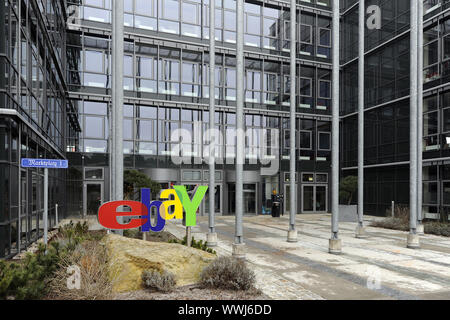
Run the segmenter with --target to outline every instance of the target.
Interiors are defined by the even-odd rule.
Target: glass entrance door
[[[314,212],[314,186],[308,185],[302,187],[303,191],[302,192],[302,212]]]
[[[97,215],[99,207],[103,204],[103,183],[100,183],[84,183],[84,215]]]
[[[328,211],[328,185],[303,185],[302,188],[302,213],[319,213]]]
[[[245,215],[257,215],[257,206],[256,202],[257,196],[257,191],[256,184],[243,184],[243,209]],[[228,184],[228,209],[230,214],[234,215],[236,212],[236,204],[235,200],[236,194],[236,186],[233,182],[233,184]]]
[[[214,204],[215,210],[215,214],[220,215],[222,215],[222,185],[218,183],[215,187],[215,199],[214,197],[215,206]],[[205,201],[202,202],[203,209],[202,211],[203,215],[209,215],[209,193],[210,191],[209,188],[205,196]]]
[[[256,184],[244,184],[243,188],[244,194],[243,198],[244,206],[244,214],[255,214],[257,213],[256,208],[256,198],[257,200],[256,193]]]
[[[326,212],[327,210],[327,186],[315,186],[316,191],[315,198],[315,204],[316,212]]]

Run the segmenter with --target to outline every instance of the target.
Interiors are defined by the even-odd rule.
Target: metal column
[[[297,242],[296,217],[297,210],[296,201],[296,150],[296,75],[296,48],[297,44],[296,39],[296,0],[291,0],[290,17],[290,61],[290,200],[290,221],[288,233],[288,242]]]
[[[209,21],[210,31],[209,29],[210,45],[209,56],[210,62],[209,85],[209,127],[210,131],[209,140],[210,138],[209,146],[209,231],[207,235],[207,242],[208,246],[217,246],[217,235],[215,232],[215,155],[216,137],[212,134],[215,127],[215,1],[210,0],[210,10]]]
[[[332,193],[331,197],[332,201],[332,233],[329,245],[329,252],[333,254],[337,254],[341,253],[341,241],[339,238],[339,113],[340,97],[339,93],[340,87],[339,85],[340,77],[340,10],[339,1],[333,1],[332,36],[332,53],[333,57],[332,72]]]
[[[244,0],[237,0],[236,3],[237,25],[237,44],[236,53],[237,63],[236,76],[237,80],[236,83],[237,87],[236,108],[237,149],[236,156],[236,208],[235,241],[233,247],[233,256],[243,258],[245,255],[243,251],[243,216],[243,166],[245,159],[244,154],[245,148],[244,125],[244,74],[245,70],[244,65]]]
[[[110,54],[111,60],[111,102],[108,106],[109,124],[110,128],[109,133],[109,148],[110,180],[110,201],[116,200],[115,197],[115,133],[114,107],[115,99],[115,79],[116,53],[116,42],[114,38],[116,21],[116,11],[113,3],[112,12],[112,24],[111,45],[110,49],[111,55]]]
[[[417,224],[418,233],[424,233],[422,221],[423,221],[423,211],[422,207],[423,197],[423,149],[423,62],[424,57],[423,52],[423,1],[417,1],[418,5],[418,61],[417,65],[418,67],[418,89],[417,94],[418,108],[417,127],[418,125],[417,150],[417,156],[418,162],[417,169],[417,188],[418,186],[417,195],[417,214],[418,226]]]
[[[113,59],[114,65],[113,80],[113,89],[112,93],[113,97],[114,129],[115,127],[114,140],[114,161],[115,166],[113,183],[114,183],[115,194],[114,196],[115,200],[123,200],[123,171],[124,167],[123,150],[123,72],[124,46],[124,4],[123,0],[113,1],[114,20],[112,42],[113,40]],[[124,232],[116,232],[121,234]]]
[[[365,83],[364,75],[365,77],[365,0],[359,0],[359,47],[358,70],[358,224],[356,232],[356,238],[365,238],[366,236],[364,225],[364,150],[364,123]]]
[[[44,209],[43,216],[43,221],[44,234],[43,236],[44,244],[47,248],[48,240],[48,197],[49,199],[48,192],[49,185],[48,178],[48,168],[44,168],[44,206],[43,211]]]
[[[417,169],[417,152],[418,145],[417,140],[418,136],[417,132],[418,128],[417,122],[418,110],[417,89],[418,91],[418,69],[417,65],[418,61],[418,4],[412,1],[411,9],[410,52],[411,50],[410,63],[410,233],[408,236],[407,246],[411,248],[415,248],[419,247],[419,239],[417,233]]]

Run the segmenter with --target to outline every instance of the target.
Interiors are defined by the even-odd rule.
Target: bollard
[[[186,242],[188,247],[191,247],[192,243],[191,231],[191,227],[186,227]]]
[[[57,228],[59,224],[58,209],[58,204],[56,204],[55,207],[55,214],[56,224],[56,228]]]
[[[392,201],[391,206],[391,213],[393,219],[395,216],[395,203],[396,202]]]

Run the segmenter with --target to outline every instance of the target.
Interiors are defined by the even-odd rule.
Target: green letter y
[[[186,214],[185,223],[186,221],[186,226],[196,226],[196,212],[208,189],[208,186],[198,186],[192,200],[190,199],[185,186],[173,186],[182,204]]]

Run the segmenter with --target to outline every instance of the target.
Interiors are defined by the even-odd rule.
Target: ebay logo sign
[[[98,216],[99,223],[105,228],[115,230],[121,230],[132,229],[142,227],[142,232],[161,232],[164,228],[167,220],[185,218],[185,226],[196,226],[196,213],[208,189],[208,186],[198,186],[195,191],[191,200],[185,186],[174,186],[173,189],[162,190],[159,201],[150,201],[151,190],[147,188],[141,189],[141,201],[114,201],[103,204],[99,209]],[[154,227],[151,222],[151,212],[152,208],[156,208],[157,214],[156,224]],[[132,217],[130,222],[126,224],[120,224],[117,220],[118,217]],[[169,213],[169,207],[173,207],[173,213]],[[182,215],[184,210],[185,216]]]

